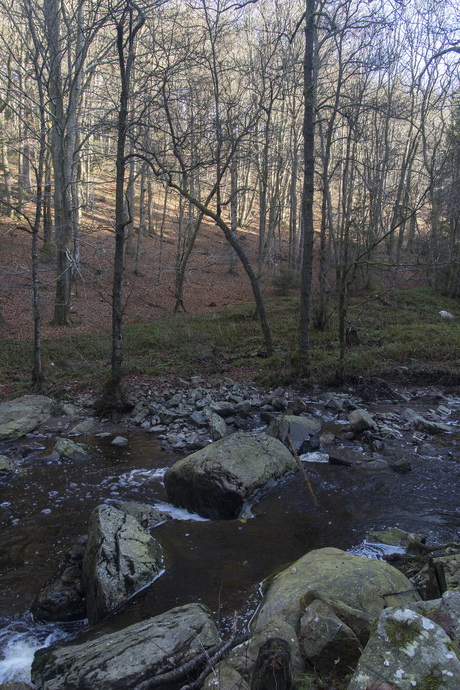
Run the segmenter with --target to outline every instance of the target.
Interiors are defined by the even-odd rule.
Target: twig
[[[304,476],[307,483],[307,485],[312,496],[316,506],[319,507],[319,504],[316,496],[307,473],[298,455],[292,440],[289,433],[286,437],[287,439],[294,457]]]
[[[201,687],[202,684],[205,679],[212,671],[216,663],[222,659],[226,655],[229,650],[247,640],[252,636],[248,633],[247,633],[237,637],[233,634],[229,641],[222,646],[213,656],[209,658],[208,662],[199,677],[194,682],[184,686],[182,686],[180,690],[196,690]]]

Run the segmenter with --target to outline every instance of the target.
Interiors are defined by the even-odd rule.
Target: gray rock
[[[371,415],[365,410],[361,409],[356,409],[351,412],[348,417],[352,430],[356,432],[360,432],[369,429],[374,429],[376,426],[375,422]]]
[[[215,402],[210,403],[209,408],[210,411],[215,413],[223,417],[227,417],[233,414],[235,407],[233,403],[229,401],[220,400]]]
[[[405,547],[408,539],[409,533],[399,528],[392,528],[387,530],[371,530],[366,533],[366,540],[373,543],[379,543],[399,547]]]
[[[225,421],[221,416],[216,413],[209,411],[207,415],[210,435],[212,440],[215,441],[222,439],[227,435],[228,430],[227,425]]]
[[[250,690],[250,685],[235,668],[226,660],[217,663],[212,673],[207,677],[201,687],[201,690],[224,690]]]
[[[334,448],[329,450],[329,460],[330,464],[338,465],[342,465],[350,467],[356,467],[369,466],[372,461],[372,458],[364,453],[355,451],[348,448]]]
[[[402,433],[397,429],[394,428],[394,427],[384,426],[379,429],[379,434],[382,438],[391,440],[398,439],[402,437]]]
[[[88,433],[90,429],[94,426],[94,420],[88,419],[81,422],[72,428],[69,432],[70,435],[79,435]]]
[[[118,508],[122,511],[134,517],[141,525],[143,529],[148,530],[152,529],[170,518],[163,513],[162,513],[153,506],[148,504],[133,502],[125,502]]]
[[[189,421],[198,427],[207,427],[208,423],[208,419],[205,413],[201,411],[197,410],[196,410],[189,416]]]
[[[119,447],[126,447],[128,444],[128,439],[122,436],[117,436],[112,440],[111,445],[113,445]]]
[[[403,419],[407,422],[412,423],[416,421],[417,419],[421,419],[421,415],[416,412],[411,408],[407,408],[402,414]]]
[[[294,676],[300,676],[304,669],[304,665],[297,635],[292,626],[281,619],[274,619],[269,622],[259,630],[254,633],[251,638],[233,649],[226,660],[226,663],[234,669],[245,681],[249,682],[251,678],[254,665],[258,656],[260,648],[270,639],[277,638],[283,639],[290,645],[292,667]],[[207,679],[208,684],[204,687],[212,688],[212,674]]]
[[[48,397],[40,395],[26,395],[11,401],[0,403],[0,440],[18,438],[32,431],[50,417],[54,403],[52,399]]]
[[[451,638],[456,639],[460,639],[460,589],[458,585],[455,589],[449,589],[444,593],[440,599],[425,601],[421,601],[414,604],[408,604],[406,607],[428,618],[442,627]],[[457,569],[459,564],[457,561]],[[455,575],[452,571],[451,575]]]
[[[319,433],[322,425],[321,421],[310,416],[283,415],[273,419],[270,424],[267,433],[285,443],[289,435],[297,451],[299,452],[304,442],[312,436]]]
[[[40,590],[31,607],[31,611],[35,620],[41,621],[64,622],[84,619],[86,615],[86,603],[82,586],[82,567],[86,541],[82,539],[64,559],[57,571],[45,584]]]
[[[88,541],[83,564],[83,582],[87,600],[87,613],[90,624],[94,624],[100,621],[136,592],[154,580],[161,570],[162,558],[162,549],[156,540],[143,530],[139,522],[132,516],[109,505],[99,505],[91,514],[88,531]]]
[[[399,474],[406,474],[411,471],[412,467],[410,463],[407,459],[403,457],[398,459],[390,464],[392,470]]]
[[[156,679],[174,671],[198,657],[210,654],[219,642],[219,636],[209,611],[201,604],[188,604],[110,634],[99,636],[85,643],[42,649],[36,652],[32,668],[32,681],[36,690],[75,690],[83,688],[94,690],[104,690],[120,688],[124,690],[145,690]],[[170,682],[166,680],[158,685],[164,690],[181,687],[186,681],[183,675]]]
[[[62,404],[62,410],[65,415],[71,416],[75,416],[77,413],[77,407],[72,403],[68,403],[68,402]]]
[[[57,439],[54,449],[61,458],[65,458],[76,461],[82,461],[89,460],[91,456],[86,445],[77,443],[70,439],[64,438]]]
[[[183,397],[182,394],[178,393],[172,396],[166,404],[167,407],[170,408],[174,407],[178,407],[182,401]]]
[[[238,412],[246,414],[251,410],[252,406],[250,400],[242,400],[236,404],[235,410]]]
[[[3,473],[7,473],[13,470],[14,466],[13,460],[4,455],[0,455],[0,474]]]
[[[402,690],[411,690],[415,687],[426,688],[442,688],[446,690],[457,690],[460,686],[460,660],[455,651],[453,641],[441,627],[428,618],[405,607],[391,608],[384,610],[380,615],[376,632],[371,637],[348,686],[348,690],[364,690],[370,687],[372,683],[385,682]]]
[[[159,416],[161,424],[165,425],[169,425],[175,422],[180,419],[182,419],[182,415],[175,410],[171,409],[164,409],[159,411]]]
[[[313,602],[318,601],[325,603],[332,612],[351,629],[356,636],[363,647],[368,642],[372,625],[374,620],[373,616],[366,612],[350,606],[338,599],[329,591],[320,592],[314,589],[308,589],[306,593],[301,596],[300,603],[301,611],[305,611]]]
[[[319,674],[326,674],[347,675],[357,664],[362,650],[359,640],[351,628],[339,618],[335,614],[327,604],[319,600],[314,600],[306,609],[300,621],[300,633],[301,645],[304,656]]]
[[[414,421],[416,429],[420,429],[431,434],[436,434],[445,432],[450,433],[452,432],[452,427],[442,423],[424,419],[423,417],[420,417]]]
[[[245,502],[254,497],[255,492],[268,488],[267,484],[273,485],[287,472],[296,470],[296,462],[281,442],[264,434],[238,432],[211,444],[179,461],[166,471],[164,478],[166,490],[170,501],[179,506],[213,519],[229,519],[237,517]]]
[[[433,434],[448,432],[452,432],[452,428],[448,425],[438,422],[428,420],[410,408],[407,408],[403,413],[403,417],[408,423],[414,424],[415,428]]]

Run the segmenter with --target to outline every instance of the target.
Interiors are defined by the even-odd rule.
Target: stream
[[[91,446],[94,456],[91,461],[72,462],[49,458],[55,439],[35,436],[26,440],[37,445],[14,474],[0,481],[0,681],[30,682],[30,667],[34,651],[57,640],[75,636],[84,629],[84,624],[36,624],[28,611],[42,584],[55,572],[62,557],[86,531],[91,510],[101,502],[117,505],[128,500],[151,504],[175,518],[156,527],[152,533],[165,551],[165,572],[96,630],[112,631],[185,603],[202,602],[210,608],[223,634],[229,631],[236,610],[242,629],[246,627],[261,600],[261,582],[265,577],[315,548],[330,546],[377,558],[383,548],[364,542],[367,530],[395,527],[424,534],[429,541],[457,538],[460,525],[459,484],[460,404],[452,413],[452,433],[430,439],[430,443],[439,444],[439,456],[426,458],[415,453],[413,432],[385,445],[384,455],[410,458],[412,471],[400,475],[389,469],[358,469],[315,462],[305,465],[320,507],[316,506],[301,472],[289,477],[271,494],[254,507],[252,518],[226,521],[208,521],[168,505],[162,479],[165,471],[179,456],[161,449],[160,441],[151,433],[131,433],[127,448],[112,447],[110,440],[88,436],[77,439]],[[332,417],[322,426],[340,434],[340,427]],[[429,403],[418,402],[422,411]],[[404,409],[391,406],[393,413]]]

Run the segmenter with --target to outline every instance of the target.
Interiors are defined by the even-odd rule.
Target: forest
[[[454,300],[460,298],[459,231],[460,205],[460,111],[459,88],[460,10],[455,0],[305,0],[67,0],[2,0],[0,81],[2,241],[18,234],[27,238],[30,296],[34,329],[33,379],[39,388],[43,383],[41,298],[51,279],[54,295],[52,322],[56,329],[72,326],[72,299],[87,272],[97,270],[88,258],[99,226],[110,234],[111,373],[105,389],[112,405],[120,404],[123,369],[123,318],[126,307],[127,261],[133,276],[144,272],[146,241],[156,239],[156,270],[161,271],[163,246],[173,243],[174,312],[183,311],[188,269],[205,225],[216,227],[228,245],[226,272],[231,277],[242,271],[250,284],[267,358],[278,355],[264,296],[268,275],[284,290],[300,290],[297,343],[289,362],[302,377],[310,375],[311,331],[327,331],[334,313],[338,370],[342,374],[348,344],[355,335],[348,315],[353,296],[366,294],[369,311],[389,291],[425,284]],[[43,257],[53,260],[53,278],[43,268]]]

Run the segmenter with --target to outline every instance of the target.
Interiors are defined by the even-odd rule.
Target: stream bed
[[[437,441],[442,444],[438,457],[417,456],[411,434],[388,444],[384,453],[409,457],[412,471],[399,475],[391,469],[355,469],[323,463],[306,463],[306,468],[318,502],[317,507],[301,471],[286,479],[277,489],[253,508],[253,517],[226,521],[208,521],[168,505],[162,479],[164,472],[179,456],[161,449],[160,441],[151,433],[131,433],[127,448],[115,448],[109,440],[90,436],[78,438],[92,448],[93,460],[74,462],[49,458],[54,439],[36,437],[27,440],[37,446],[13,475],[0,481],[0,681],[29,681],[34,650],[53,641],[78,634],[85,624],[35,624],[28,611],[40,588],[56,570],[64,553],[86,532],[90,511],[101,502],[118,506],[126,500],[152,504],[174,517],[151,532],[165,549],[165,572],[100,626],[95,632],[116,630],[179,605],[200,601],[210,608],[223,634],[227,633],[237,610],[241,629],[246,628],[261,599],[262,579],[313,549],[331,546],[375,557],[380,550],[364,542],[367,530],[395,527],[424,534],[430,542],[455,538],[460,526],[458,445],[460,441],[459,410],[452,419],[453,431]]]

